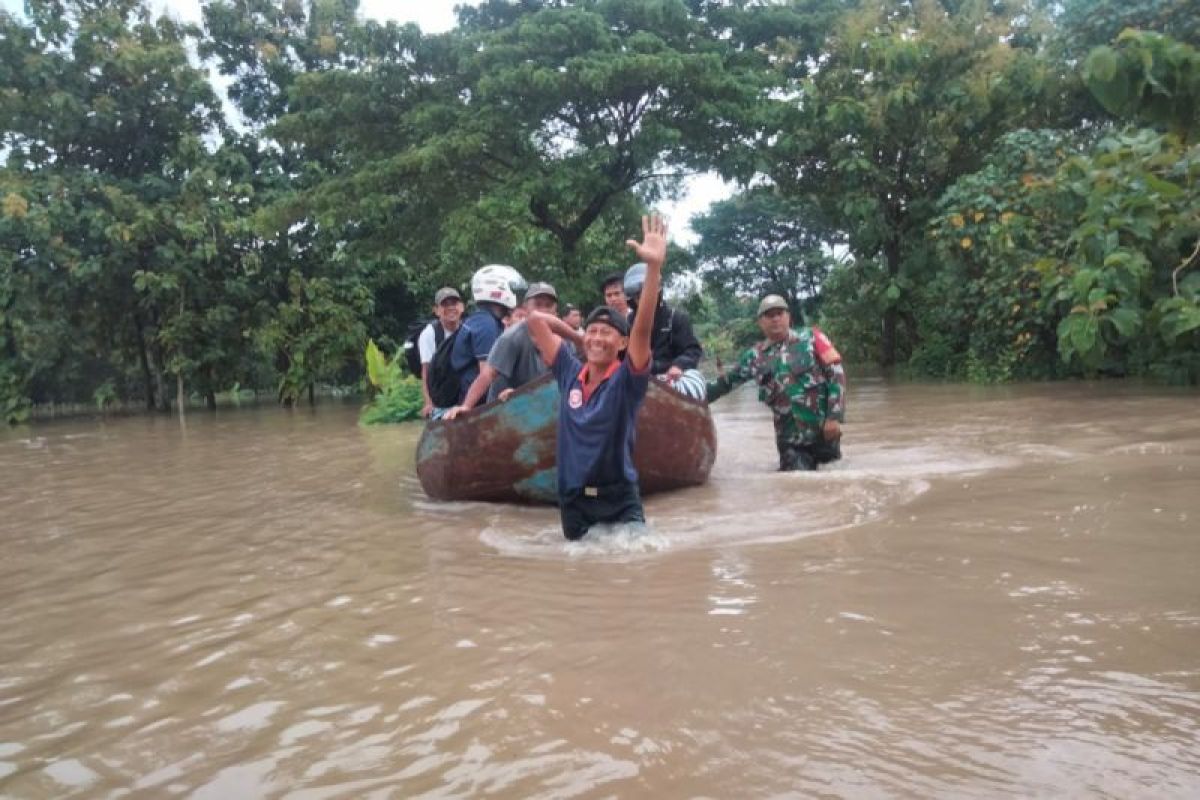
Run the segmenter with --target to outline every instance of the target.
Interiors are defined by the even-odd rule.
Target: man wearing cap
[[[648,266],[643,293],[651,301],[637,312],[631,329],[625,314],[606,306],[595,309],[585,321],[584,348],[586,362],[582,364],[572,348],[565,346],[562,337],[570,328],[555,316],[533,312],[527,320],[531,335],[546,364],[550,366],[561,390],[557,435],[557,483],[563,534],[570,540],[580,539],[596,523],[645,522],[633,457],[636,419],[649,385],[651,356],[650,343],[654,304],[660,288],[661,269],[666,257],[666,226],[658,216],[642,217],[643,242],[627,241]],[[618,358],[622,349],[627,351],[624,359]]]
[[[766,339],[743,352],[736,367],[707,386],[707,398],[711,403],[745,381],[754,380],[759,386],[758,398],[772,409],[781,471],[814,470],[821,464],[840,459],[841,424],[844,420],[846,383],[841,356],[826,335],[815,327],[791,328],[791,317],[787,301],[779,295],[767,295],[758,306],[758,324]]]
[[[506,399],[514,390],[538,377],[548,369],[530,335],[526,320],[521,320],[505,330],[492,347],[486,360],[461,403],[447,411],[444,418],[453,420],[462,412],[474,408],[486,394],[486,402]],[[557,314],[557,294],[553,286],[543,281],[529,285],[522,304],[525,312],[540,311],[547,314]]]
[[[464,309],[464,304],[458,291],[450,287],[443,287],[435,293],[433,310],[436,320],[428,324],[422,331],[417,340],[422,377],[422,391],[424,402],[422,416],[428,418],[436,413],[439,417],[443,409],[436,409],[429,390],[429,369],[438,345],[447,337],[452,335],[458,330]]]

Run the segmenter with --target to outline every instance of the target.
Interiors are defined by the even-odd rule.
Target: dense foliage
[[[368,381],[374,392],[371,402],[363,411],[361,418],[362,423],[367,425],[402,422],[419,419],[424,405],[424,398],[418,378],[402,372],[400,358],[388,359],[373,340],[369,340],[365,352],[365,364]]]
[[[0,418],[19,422],[37,402],[142,403],[153,410],[243,387],[268,390],[290,405],[322,385],[362,383],[361,349],[369,337],[394,352],[439,285],[464,286],[475,267],[500,261],[557,284],[565,299],[590,306],[599,276],[627,264],[622,243],[644,209],[676,192],[687,174],[714,170],[743,188],[696,221],[699,244],[670,258],[699,288],[684,301],[714,348],[727,351],[753,337],[753,297],[776,291],[831,331],[845,355],[925,375],[986,381],[1091,375],[1148,375],[1175,382],[1200,381],[1200,117],[1200,4],[1195,0],[777,0],[490,0],[460,10],[458,27],[441,35],[360,18],[357,0],[211,0],[198,27],[155,16],[147,0],[27,0],[23,14],[0,11]]]

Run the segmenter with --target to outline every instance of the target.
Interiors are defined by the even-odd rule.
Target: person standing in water
[[[757,321],[766,339],[743,352],[736,367],[707,385],[707,399],[711,403],[745,381],[754,380],[759,386],[758,398],[773,412],[780,471],[815,470],[819,465],[841,459],[841,425],[844,421],[846,382],[841,356],[826,335],[816,327],[803,326],[793,330],[788,302],[780,295],[768,295],[759,303]]]
[[[564,341],[569,335],[569,326],[553,315],[533,311],[528,320],[529,331],[546,364],[551,367],[560,388],[557,446],[558,496],[563,532],[568,540],[580,539],[596,523],[645,522],[633,455],[637,416],[649,386],[651,357],[651,328],[661,282],[661,271],[666,255],[666,225],[656,214],[642,219],[642,242],[627,241],[647,268],[642,294],[645,301],[634,316],[632,329],[624,313],[605,305],[588,315],[584,325],[584,363]]]

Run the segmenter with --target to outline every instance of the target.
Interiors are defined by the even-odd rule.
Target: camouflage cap
[[[758,307],[757,316],[761,316],[769,311],[777,309],[789,310],[789,305],[783,297],[773,294],[764,297],[761,301]]]
[[[450,287],[443,287],[436,292],[434,300],[435,300],[435,305],[441,305],[441,303],[448,299],[454,299],[461,302],[461,297],[458,291]]]
[[[551,284],[544,282],[536,282],[531,284],[526,291],[524,297],[525,300],[538,296],[549,296],[557,301],[557,292]]]

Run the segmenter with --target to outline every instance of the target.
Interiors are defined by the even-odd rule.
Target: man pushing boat
[[[533,311],[526,322],[531,336],[558,383],[560,394],[557,446],[557,490],[563,530],[567,539],[579,539],[596,523],[641,522],[645,520],[633,458],[636,418],[646,394],[650,377],[651,330],[666,254],[666,225],[658,215],[642,218],[642,242],[626,241],[647,268],[642,299],[631,326],[623,314],[605,305],[596,309],[586,318],[583,345],[586,363],[581,363],[570,346],[562,346],[570,328],[554,315]]]

